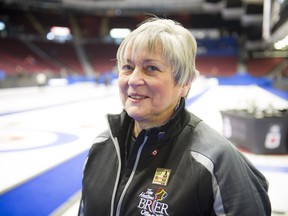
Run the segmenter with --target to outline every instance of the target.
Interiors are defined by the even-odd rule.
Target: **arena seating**
[[[196,59],[196,64],[197,70],[199,70],[201,75],[207,76],[211,76],[215,77],[220,76],[229,76],[235,74],[237,71],[237,57],[233,56],[219,56],[221,57],[213,56],[208,57],[204,56],[201,56]]]
[[[58,64],[61,68],[65,68],[68,72],[73,73],[80,74],[84,75],[84,70],[77,56],[74,45],[70,42],[62,43],[58,43],[46,41],[36,41],[38,42],[34,42],[36,46],[40,48],[43,51],[52,59],[53,59],[54,63]]]
[[[249,59],[247,62],[247,69],[251,75],[256,76],[264,76],[269,75],[267,74],[285,59],[283,58],[259,58],[255,59],[255,58],[253,59]]]
[[[100,73],[110,72],[114,67],[116,63],[115,59],[116,57],[116,53],[118,46],[113,44],[86,44],[85,46],[85,50],[87,53],[90,62],[95,72]]]
[[[23,73],[29,74],[47,71],[54,72],[60,70],[50,62],[43,59],[26,46],[24,42],[20,40],[7,38],[5,39],[0,38],[0,57],[1,59],[0,64],[2,69],[9,75],[14,75]]]
[[[8,17],[9,31],[8,37],[0,37],[0,70],[5,72],[8,76],[22,73],[29,74],[33,74],[41,72],[47,72],[58,75],[63,71],[68,75],[73,75],[86,76],[85,68],[80,60],[74,41],[58,42],[52,41],[48,41],[45,36],[52,26],[64,26],[69,27],[74,37],[76,28],[78,32],[77,36],[80,42],[78,43],[84,52],[85,62],[90,64],[94,74],[101,74],[113,71],[116,63],[115,59],[118,46],[111,38],[107,40],[108,30],[119,26],[132,29],[143,20],[143,16],[136,18],[111,16],[105,17],[89,14],[68,14],[54,13],[50,11],[46,13],[17,11],[13,10],[6,10],[1,14]],[[232,76],[238,73],[238,58],[237,54],[238,50],[236,38],[226,36],[217,40],[202,40],[198,41],[198,47],[204,47],[205,53],[197,53],[196,66],[202,75],[209,77],[223,77]],[[285,58],[259,58],[257,59],[249,59],[246,63],[247,73],[255,77],[267,76],[269,72],[282,62]],[[188,17],[182,21],[188,26],[190,18]],[[288,68],[283,70],[282,74],[288,74]]]

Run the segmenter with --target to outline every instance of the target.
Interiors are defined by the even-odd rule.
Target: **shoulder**
[[[201,121],[195,126],[191,143],[190,147],[190,151],[193,158],[204,165],[211,173],[215,172],[215,168],[222,166],[227,166],[233,164],[235,165],[243,162],[243,156],[234,145],[221,134],[217,131],[212,128],[203,121]]]
[[[113,144],[110,137],[110,133],[108,129],[98,135],[94,140],[90,149],[89,150],[88,156],[87,156],[85,164],[85,170],[87,170],[91,163],[96,160],[99,161],[104,160],[103,158],[107,157],[107,155],[113,151]],[[97,154],[97,158],[96,156]]]
[[[235,151],[234,147],[230,141],[228,140],[221,134],[217,131],[211,127],[204,121],[203,121],[192,113],[190,113],[190,120],[188,124],[188,126],[192,128],[193,134],[191,142],[191,146],[190,150],[192,151],[196,151],[210,157],[211,156],[219,154],[224,151]]]
[[[238,152],[234,145],[221,134],[203,121],[201,121],[195,126],[194,130],[192,143],[191,150],[193,150],[201,152],[207,154],[208,156],[211,155],[218,154],[224,151],[225,152],[227,151]]]
[[[266,181],[264,177],[254,165],[248,160],[244,154],[237,149],[235,145],[228,140],[221,134],[202,121],[195,127],[192,140],[190,147],[190,151],[191,155],[196,161],[200,163],[207,168],[212,175],[216,175],[218,177],[230,175],[233,179],[237,177],[241,178],[246,175],[255,177],[259,179],[265,183]]]
[[[221,134],[212,128],[203,121],[199,121],[194,127],[189,150],[192,158],[208,170],[212,177],[215,202],[214,201],[215,210],[220,214],[225,212],[229,212],[234,215],[268,215],[270,209],[269,198],[267,194],[268,186],[268,182],[260,171],[228,140]],[[236,206],[231,206],[231,202],[238,203],[240,204]]]
[[[89,151],[89,156],[91,156],[96,150],[97,149],[101,148],[101,146],[103,146],[109,141],[111,136],[110,137],[110,133],[108,129],[104,131],[98,135],[97,136],[94,140],[93,139],[92,145]]]
[[[106,129],[106,130],[99,134],[93,141],[93,145],[99,143],[107,141],[110,137],[110,133],[108,129]]]

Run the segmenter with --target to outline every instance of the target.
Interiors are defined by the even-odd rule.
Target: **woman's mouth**
[[[138,95],[128,95],[129,98],[136,100],[141,100],[149,97]]]

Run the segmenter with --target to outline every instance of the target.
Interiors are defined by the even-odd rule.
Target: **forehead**
[[[160,60],[164,60],[165,59],[163,55],[162,48],[161,44],[159,43],[154,44],[142,43],[131,42],[129,43],[128,43],[125,49],[124,56],[123,54],[124,59],[128,59],[133,60],[141,58],[145,58],[153,60],[154,59]]]

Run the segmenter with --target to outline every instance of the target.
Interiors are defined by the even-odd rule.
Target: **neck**
[[[140,127],[139,122],[138,124],[135,120],[134,122],[133,131],[133,136],[136,137],[138,136],[140,132],[140,131],[144,128]]]
[[[134,121],[133,132],[133,134],[136,138],[142,130],[145,129],[153,127],[156,127],[164,124],[168,121],[162,123],[158,122],[160,123],[148,123],[150,124],[144,123],[140,123],[136,121]]]
[[[179,108],[180,104],[181,98],[177,101],[177,105],[176,103],[175,107],[172,111],[169,116],[169,118],[165,118],[165,121],[157,121],[157,123],[155,122],[137,122],[135,119],[134,123],[133,130],[133,134],[136,138],[138,136],[141,131],[142,130],[148,128],[153,127],[157,126],[156,127],[164,124],[169,120],[175,111]]]

